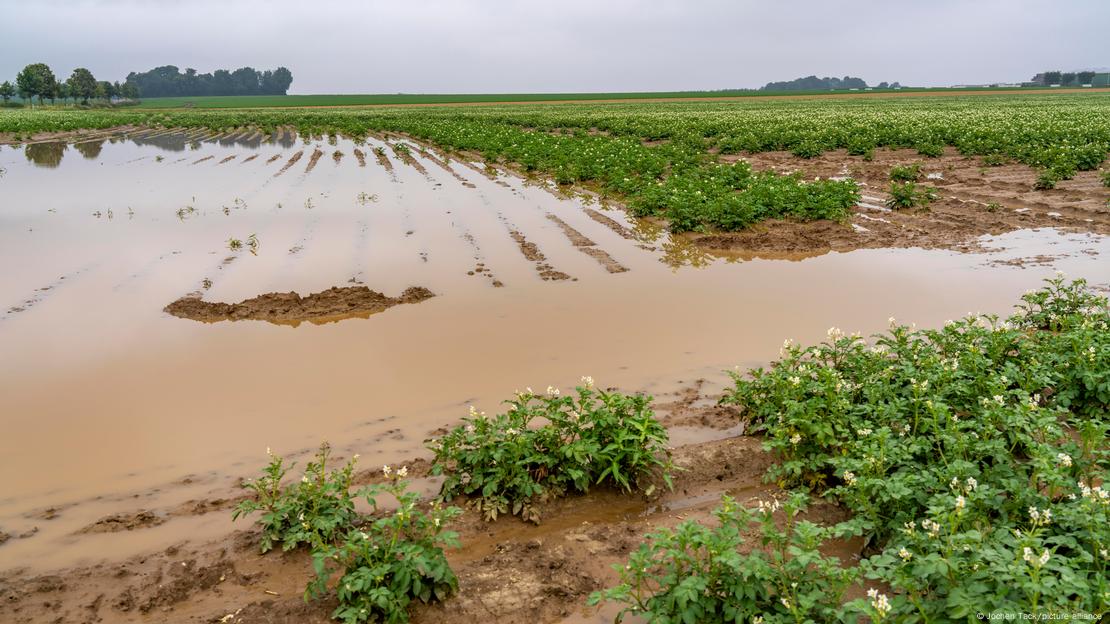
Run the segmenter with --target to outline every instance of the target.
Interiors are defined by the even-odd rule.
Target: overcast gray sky
[[[99,79],[122,80],[129,71],[170,64],[206,72],[219,68],[287,66],[295,77],[290,93],[432,93],[686,90],[750,87],[811,74],[861,77],[873,84],[883,80],[923,86],[1026,80],[1043,68],[1078,69],[1110,66],[1110,0],[477,0],[0,0],[0,79],[11,79],[28,62],[46,62],[63,78],[76,66],[87,66]]]

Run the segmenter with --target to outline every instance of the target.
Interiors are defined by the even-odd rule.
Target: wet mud
[[[542,504],[539,526],[506,515],[491,524],[460,500],[465,512],[451,526],[459,533],[463,548],[448,551],[448,558],[459,579],[459,593],[442,605],[412,605],[414,623],[470,623],[477,618],[492,623],[588,621],[599,616],[584,604],[588,594],[616,582],[612,565],[624,561],[649,531],[689,519],[706,520],[725,493],[748,505],[782,495],[775,487],[762,484],[762,476],[774,458],[762,451],[760,439],[742,436],[719,437],[678,447],[672,452],[678,469],[673,491],[664,489],[650,497],[603,489]],[[306,549],[258,555],[256,530],[245,525],[214,540],[185,540],[153,553],[40,574],[22,574],[18,570],[0,574],[0,616],[31,623],[84,620],[136,622],[152,617],[169,622],[230,622],[249,624],[268,622],[327,622],[336,604],[332,597],[305,602],[301,593],[312,572],[312,561]],[[235,500],[194,501],[190,508],[195,515],[228,514]],[[807,517],[821,524],[844,520],[845,512],[828,504],[815,504]],[[413,478],[424,479],[430,464],[421,457],[404,462]],[[859,544],[839,544],[837,554],[849,559],[859,551]],[[381,480],[377,469],[357,473],[358,484]],[[113,518],[102,521],[116,527],[124,522]],[[142,531],[141,526],[109,529]],[[145,517],[145,510],[130,517]]]
[[[282,293],[268,293],[236,303],[207,302],[195,296],[185,296],[169,304],[164,311],[174,316],[208,323],[229,320],[261,320],[279,324],[299,323],[303,321],[324,322],[358,317],[365,318],[397,305],[418,303],[436,295],[424,287],[409,287],[399,297],[390,297],[364,286],[345,287],[335,287],[303,297],[294,292]]]
[[[513,229],[510,234],[513,239],[517,244],[522,255],[528,260],[534,263],[536,271],[544,281],[560,281],[572,279],[570,275],[557,270],[548,263],[546,257],[540,250],[536,244],[527,240],[523,233]]]
[[[282,167],[278,172],[274,174],[274,177],[278,177],[290,169],[294,165],[303,157],[304,151],[300,150],[292,155],[290,158]]]
[[[580,251],[593,258],[610,273],[621,273],[630,270],[614,259],[603,249],[599,248],[595,242],[585,236],[558,217],[548,213],[547,218],[557,224],[574,246]]]

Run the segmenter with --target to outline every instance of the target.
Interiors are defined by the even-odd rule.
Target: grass
[[[651,92],[478,94],[326,94],[271,96],[267,95],[249,96],[186,96],[142,99],[138,109],[195,108],[331,107],[340,106],[457,104],[468,103],[551,102],[566,101],[684,99],[789,96],[851,95],[861,96],[900,93],[922,93],[949,92],[953,94],[972,91],[1006,92],[1051,91],[1043,88],[1010,88],[958,89],[940,87],[932,88],[875,89],[871,91],[827,90],[813,91],[786,91],[772,92],[741,90]]]

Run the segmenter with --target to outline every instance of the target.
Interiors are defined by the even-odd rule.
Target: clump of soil
[[[12,536],[6,532],[0,531],[0,545],[2,545],[12,538]]]
[[[596,246],[597,244],[554,214],[547,214],[548,219],[557,224],[566,236],[576,248],[593,258],[610,273],[626,272],[629,270],[614,259],[604,250]]]
[[[390,297],[364,286],[345,287],[335,287],[303,297],[294,292],[282,293],[268,293],[237,303],[207,302],[194,295],[185,296],[166,306],[165,311],[174,316],[205,322],[215,322],[227,320],[262,320],[282,324],[298,324],[302,321],[326,322],[359,316],[366,317],[400,304],[418,303],[436,295],[424,287],[409,287],[398,297]]]
[[[308,165],[306,166],[305,173],[309,173],[313,170],[320,159],[324,154],[324,152],[317,148],[313,152],[310,158]]]
[[[82,529],[78,533],[86,534],[91,533],[111,533],[138,529],[156,526],[166,522],[164,518],[148,510],[141,510],[133,513],[118,513],[105,517]]]
[[[588,208],[583,208],[584,212],[594,220],[610,229],[625,239],[634,239],[635,237],[631,230],[622,225],[618,222],[610,217],[596,210]]]
[[[274,177],[278,177],[284,173],[295,164],[303,157],[304,152],[302,150],[293,154],[290,158],[282,167],[278,172],[274,174]]]
[[[381,166],[389,172],[393,172],[393,167],[392,163],[388,158],[384,152],[384,150],[379,151],[375,150],[375,155],[377,160]]]
[[[519,231],[514,230],[509,233],[518,246],[525,258],[534,263],[537,272],[544,281],[558,281],[572,279],[571,276],[555,269],[546,261],[546,257],[535,244],[527,240],[525,236]]]

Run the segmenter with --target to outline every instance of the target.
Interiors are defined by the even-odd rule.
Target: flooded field
[[[971,312],[1007,313],[1018,296],[1058,269],[1104,289],[1110,284],[1110,237],[1066,228],[1024,229],[974,240],[969,253],[919,248],[765,254],[715,253],[586,195],[567,196],[552,184],[428,150],[408,139],[380,136],[361,142],[307,139],[284,133],[141,130],[78,143],[42,143],[0,149],[0,459],[0,472],[11,476],[0,490],[0,569],[20,576],[119,561],[181,543],[222,539],[232,528],[225,503],[264,460],[266,448],[299,457],[328,439],[342,456],[360,452],[369,466],[424,458],[423,440],[464,415],[471,404],[492,413],[518,388],[574,385],[583,374],[626,391],[644,391],[676,404],[689,394],[708,406],[731,368],[761,366],[776,357],[784,338],[815,343],[831,325],[866,334],[886,329],[889,317],[930,327]],[[674,444],[710,444],[728,426],[671,421]],[[344,288],[318,307],[275,297],[238,305],[267,293],[312,294]],[[171,315],[165,308],[183,299],[195,312]],[[590,534],[585,545],[612,536]],[[231,305],[197,308],[197,301]]]

